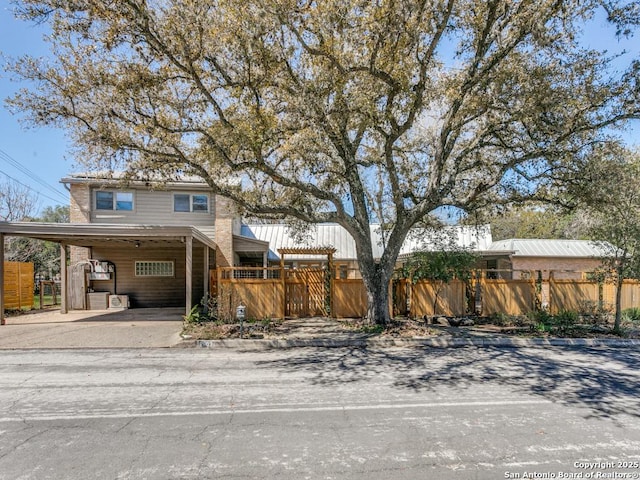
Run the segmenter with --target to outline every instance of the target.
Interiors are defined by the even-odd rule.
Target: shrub
[[[640,308],[636,307],[632,307],[634,308],[629,308],[622,311],[622,317],[624,321],[631,323],[640,323]]]
[[[577,311],[565,310],[561,310],[555,317],[555,323],[559,326],[571,326],[577,323],[579,317]]]
[[[527,318],[529,322],[537,325],[542,324],[550,325],[553,321],[553,316],[546,310],[535,310],[537,311],[532,311],[527,314]]]
[[[511,326],[515,324],[515,318],[512,316],[501,312],[497,312],[490,315],[490,320],[494,325],[501,326]]]

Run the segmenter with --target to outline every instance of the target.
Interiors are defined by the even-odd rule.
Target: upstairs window
[[[202,194],[174,194],[174,212],[202,212],[206,213],[209,211],[208,204],[209,199],[208,195]]]
[[[134,203],[133,193],[131,192],[96,191],[96,210],[110,210],[133,211]]]

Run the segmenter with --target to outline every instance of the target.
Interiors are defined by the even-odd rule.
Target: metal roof
[[[278,249],[315,248],[332,247],[336,249],[334,258],[338,260],[357,260],[355,242],[349,233],[342,226],[332,223],[312,225],[306,233],[297,237],[291,231],[290,227],[285,224],[255,224],[241,225],[241,236],[262,240],[269,243],[269,260],[274,261],[279,260]],[[427,230],[414,229],[404,242],[400,254],[409,254],[416,251],[433,250],[437,248],[446,248],[447,242],[439,241],[434,237],[450,238],[455,245],[476,250],[486,250],[491,244],[491,234],[488,224],[479,227],[467,226],[456,226],[446,227],[438,231],[438,236]],[[370,224],[373,252],[375,258],[380,258],[383,252],[381,230],[380,225]],[[295,260],[317,258],[309,255],[287,255],[286,259]]]
[[[593,241],[585,240],[534,239],[509,239],[493,242],[488,250],[491,251],[512,251],[514,256],[527,257],[551,257],[590,258],[607,256],[611,250]]]

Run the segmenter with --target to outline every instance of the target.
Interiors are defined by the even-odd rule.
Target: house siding
[[[92,288],[97,291],[108,291],[112,294],[128,294],[132,308],[159,307],[173,307],[184,306],[186,299],[186,270],[185,263],[186,253],[184,248],[121,248],[115,249],[93,248],[93,258],[103,261],[109,261],[115,264],[116,278],[116,292],[113,288],[113,282],[107,281],[92,281]],[[174,277],[135,277],[135,261],[151,261],[149,260],[168,261],[174,261]],[[193,305],[199,303],[204,294],[204,249],[200,247],[193,247]]]
[[[173,189],[169,191],[161,190],[129,189],[125,188],[119,189],[106,189],[92,188],[89,200],[90,204],[90,223],[127,224],[166,225],[213,226],[215,222],[215,200],[214,195],[198,190]],[[134,193],[134,211],[102,210],[95,210],[95,194],[96,190],[111,191],[130,191]],[[173,212],[173,197],[175,193],[186,194],[209,194],[209,212]]]

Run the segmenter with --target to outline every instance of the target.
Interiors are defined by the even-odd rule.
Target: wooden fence
[[[536,286],[534,282],[529,280],[515,280],[493,279],[480,278],[479,282],[481,295],[481,300],[477,302],[483,315],[487,316],[501,313],[509,315],[525,315],[535,309],[536,305]]]
[[[465,283],[457,280],[447,283],[423,280],[413,284],[410,283],[409,300],[409,311],[411,316],[419,317],[439,315],[450,316],[456,316],[463,315],[466,311],[467,300]]]
[[[337,318],[354,318],[363,317],[367,311],[367,296],[365,287],[362,279],[335,279],[333,283],[333,316]]]
[[[518,279],[514,280],[487,278],[483,273],[466,284],[460,280],[447,283],[424,280],[414,283],[407,279],[396,279],[390,289],[390,309],[394,315],[408,315],[418,317],[439,315],[446,316],[461,316],[472,312],[487,316],[495,314],[524,315],[543,306],[555,314],[564,310],[583,312],[592,312],[599,307],[612,310],[615,300],[615,286],[584,279],[550,279],[543,282],[536,281],[533,274],[530,279]],[[301,272],[294,274],[279,268],[244,268],[224,268],[213,271],[211,292],[217,296],[219,309],[223,317],[233,318],[235,307],[241,303],[247,307],[247,317],[252,318],[283,318],[287,316],[318,315],[319,311],[308,306],[320,301],[311,294],[320,281],[316,278],[309,285],[306,297],[300,287]],[[341,278],[335,273],[325,298],[328,312],[331,316],[339,318],[356,318],[365,316],[367,311],[367,295],[362,278]],[[625,280],[622,290],[622,308],[640,307],[640,281]]]
[[[621,306],[622,310],[629,308],[636,307],[640,307],[640,281],[636,280],[625,280],[622,287]],[[613,299],[615,294],[613,293]]]
[[[610,283],[599,284],[593,281],[585,280],[557,280],[551,279],[549,283],[550,311],[554,314],[564,310],[585,313],[598,309],[609,311],[615,311],[615,286]],[[621,310],[640,306],[640,280],[623,280],[621,292]]]
[[[4,303],[5,309],[11,309],[34,308],[34,264],[21,262],[4,262]]]
[[[256,268],[219,268],[210,272],[210,292],[217,300],[218,314],[221,319],[226,320],[234,318],[236,307],[241,303],[246,306],[246,314],[247,318],[261,319],[266,318],[284,318],[285,314],[284,309],[285,288],[281,278],[279,268],[260,269]]]

